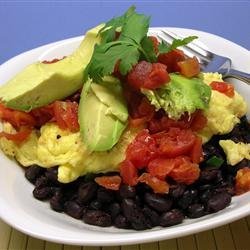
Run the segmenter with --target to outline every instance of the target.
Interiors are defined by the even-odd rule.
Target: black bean
[[[177,184],[171,187],[170,188],[169,192],[170,196],[171,196],[175,199],[176,199],[180,198],[183,194],[186,188],[187,187],[183,184]]]
[[[211,190],[207,189],[209,190],[206,190],[200,193],[199,197],[200,201],[200,202],[204,203],[208,203],[207,202],[210,197],[212,193]]]
[[[115,202],[113,203],[112,203],[107,207],[107,211],[111,216],[112,220],[113,219],[119,214],[120,214],[121,210],[121,207],[119,203]]]
[[[37,178],[41,176],[44,172],[44,169],[36,165],[33,165],[26,169],[25,173],[25,177],[32,183],[34,184]]]
[[[159,216],[157,212],[147,206],[146,205],[143,209],[143,211],[144,215],[148,218],[150,222],[152,227],[159,225],[160,216]]]
[[[173,209],[167,212],[162,214],[160,218],[160,226],[166,227],[169,226],[175,225],[181,223],[183,221],[184,217],[183,213],[179,210],[177,209]]]
[[[204,183],[210,183],[215,180],[217,179],[218,174],[219,170],[215,169],[211,170],[204,170],[200,172],[199,182]]]
[[[43,176],[40,176],[40,177],[36,179],[35,186],[36,187],[43,187],[48,186],[49,182],[47,177]]]
[[[145,202],[152,208],[159,212],[165,212],[170,210],[172,206],[173,202],[171,198],[167,197],[163,197],[163,196],[157,194],[147,193],[146,193],[144,197],[145,198]]]
[[[54,210],[60,212],[62,212],[64,208],[63,194],[61,190],[62,189],[59,189],[53,192],[54,194],[50,200],[50,207]]]
[[[208,200],[207,205],[208,211],[212,212],[216,212],[223,209],[228,206],[231,202],[231,195],[226,192],[221,192],[223,193],[217,193],[215,194]]]
[[[212,139],[214,139],[215,142],[213,142],[213,140],[211,140],[211,142],[206,143],[205,145],[203,145],[203,155],[204,155],[204,162],[211,158],[211,157],[216,156],[220,158],[223,158],[222,155],[223,153],[218,146],[216,146],[216,144],[218,144],[218,141],[216,137],[212,138]],[[216,143],[216,140],[217,140],[217,143]],[[213,145],[214,143],[215,145]]]
[[[212,184],[206,184],[198,186],[198,190],[201,191],[210,190],[214,187],[213,186]]]
[[[130,222],[132,227],[137,230],[143,230],[151,227],[150,222],[146,218],[141,210],[132,199],[124,199],[122,202],[122,211],[127,220]]]
[[[114,219],[114,226],[118,228],[126,229],[130,228],[130,224],[128,220],[127,221],[126,217],[120,214]]]
[[[102,227],[107,227],[112,225],[112,223],[111,216],[107,213],[103,211],[99,210],[88,210],[83,216],[83,221],[88,224],[94,225]]]
[[[47,177],[50,182],[58,184],[59,183],[57,179],[58,172],[58,168],[56,167],[51,167],[53,168],[48,168],[46,172],[45,171],[45,176]]]
[[[96,196],[97,184],[94,182],[89,182],[85,183],[81,183],[78,188],[77,195],[78,193],[78,198],[79,202],[83,203],[84,204],[88,203],[91,200]]]
[[[203,204],[201,204],[195,203],[197,204],[193,204],[189,205],[187,209],[187,213],[188,217],[193,218],[198,218],[203,216],[204,214],[205,216],[205,208]]]
[[[66,203],[65,201],[64,208],[64,212],[70,216],[74,218],[79,219],[82,217],[83,213],[83,207],[78,204],[77,202],[73,201],[67,201]]]
[[[198,191],[194,189],[190,189],[192,190],[186,190],[183,195],[178,201],[177,203],[180,208],[185,209],[193,202],[195,201],[198,195]]]
[[[99,188],[97,191],[97,200],[102,203],[111,203],[114,199],[114,193],[110,190],[105,189],[103,188]]]
[[[50,187],[35,187],[33,191],[33,196],[37,199],[41,200],[45,200],[50,198],[52,194],[51,189]]]
[[[136,191],[135,187],[127,185],[122,185],[120,188],[119,193],[122,198],[134,198],[136,195]]]
[[[101,202],[97,200],[94,200],[90,202],[89,207],[90,209],[95,210],[100,210],[102,207],[102,203]]]

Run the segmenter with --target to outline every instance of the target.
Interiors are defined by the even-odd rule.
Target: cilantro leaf
[[[143,54],[147,54],[147,59],[142,53],[142,60],[149,60],[151,62],[155,62],[157,61],[157,57],[154,49],[153,43],[151,39],[149,37],[145,36],[142,40],[141,42],[141,46],[143,49],[145,53]]]
[[[93,54],[91,59],[89,63],[84,72],[84,80],[88,77],[92,78],[96,82],[100,82],[104,76],[113,74],[114,69],[116,64],[119,60],[119,69],[122,75],[126,75],[139,60],[142,57],[151,62],[156,61],[156,55],[153,56],[154,50],[152,43],[150,43],[146,37],[148,31],[150,18],[146,16],[136,13],[133,8],[128,14],[123,16],[123,24],[121,28],[121,32],[119,38],[115,40],[110,41],[106,40],[100,44],[95,46]],[[117,22],[111,21],[107,23],[109,25],[107,27],[113,23],[114,26],[109,28],[110,33],[105,33],[105,39],[109,39],[109,38],[116,29],[121,22],[121,18]]]
[[[170,51],[171,49],[170,50],[170,45],[165,42],[162,41],[158,46],[158,48],[159,54],[164,53],[166,53]]]
[[[127,22],[123,25],[119,39],[120,40],[126,40],[131,39],[138,44],[140,44],[141,40],[144,38],[147,33],[149,26],[150,18],[144,15],[136,14],[138,13],[134,13],[130,15],[130,16],[127,20]]]
[[[176,47],[184,46],[193,41],[193,40],[199,38],[196,36],[190,36],[186,37],[182,39],[174,39],[171,45],[170,46],[171,50],[178,48]]]
[[[175,49],[181,46],[184,46],[193,41],[193,40],[199,38],[196,36],[189,36],[187,37],[186,37],[182,39],[174,39],[170,45],[162,41],[158,47],[159,51],[159,53],[165,53],[170,52],[170,51]]]
[[[125,23],[128,17],[134,13],[135,13],[135,6],[131,6],[125,13],[124,15],[117,17],[113,18],[105,24],[105,26],[99,31],[99,35],[100,33],[102,39],[102,43],[105,43],[113,41],[115,38],[117,29],[121,28]]]
[[[116,63],[120,60],[120,69],[121,73],[125,75],[139,59],[140,53],[137,48],[137,47],[132,45],[132,43],[126,43],[118,41],[113,42],[103,45],[96,45],[92,58],[88,66],[85,70],[85,75],[88,74],[90,78],[91,78],[96,82],[101,82],[103,76],[110,75],[112,74]]]

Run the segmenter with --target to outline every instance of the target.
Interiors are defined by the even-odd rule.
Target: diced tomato
[[[120,174],[122,178],[123,183],[124,183],[131,186],[135,186],[138,182],[138,175],[137,170],[134,165],[133,165],[131,161],[127,160],[123,160],[125,161],[121,162],[119,166]]]
[[[163,193],[161,194],[168,193],[169,191],[169,184],[165,181],[161,180],[156,177],[151,175],[148,173],[144,173],[138,178],[139,182],[145,183],[152,188],[155,193]]]
[[[144,127],[145,129],[145,125],[147,121],[147,117],[138,118],[134,118],[134,119],[130,117],[129,116],[129,120],[128,120],[130,128],[131,127]]]
[[[119,190],[121,182],[121,177],[117,175],[115,176],[105,176],[97,177],[95,178],[95,182],[99,185],[106,188],[107,189],[115,190]]]
[[[176,165],[175,166],[169,174],[169,176],[179,183],[183,183],[189,185],[193,183],[199,178],[200,172],[199,165],[191,162],[191,160],[187,157],[178,157],[174,160],[176,161]]]
[[[180,71],[179,70],[177,63],[180,61],[184,61],[185,59],[185,57],[184,52],[178,49],[175,49],[167,53],[163,53],[158,56],[158,61],[161,63],[165,64],[167,66],[167,70],[169,73],[174,72]]]
[[[149,89],[153,89],[157,88],[166,83],[170,81],[170,78],[166,69],[166,65],[159,63],[152,63],[154,64],[145,61],[141,61],[133,67],[133,68],[129,73],[127,77],[127,80],[130,85],[136,89],[145,88]]]
[[[28,138],[32,131],[32,129],[28,127],[21,127],[19,131],[14,134],[12,134],[4,132],[0,132],[0,137],[4,137],[9,140],[14,141],[16,143],[20,143],[24,141]]]
[[[144,129],[145,130],[142,130],[128,146],[126,152],[126,159],[130,160],[136,168],[140,169],[145,167],[148,165],[149,161],[156,157],[157,155],[157,151],[156,142],[154,138],[150,135],[148,130]]]
[[[149,36],[149,40],[150,38],[153,43],[153,47],[154,47],[155,54],[158,54],[159,49],[158,51],[159,42],[158,39],[154,36]]]
[[[197,110],[197,111],[193,113],[190,127],[193,131],[199,131],[203,129],[206,125],[207,123],[207,119],[206,117],[201,110]]]
[[[194,144],[196,136],[195,135],[191,130],[182,129],[178,128],[175,128],[171,127],[168,132],[159,133],[155,135],[154,135],[157,139],[158,144],[159,142],[159,150],[161,154],[167,157],[172,158],[182,155],[188,154],[191,150]]]
[[[173,159],[161,158],[157,158],[149,162],[147,169],[151,176],[154,176],[162,180],[164,180],[169,173],[171,172],[175,165],[175,160]]]
[[[188,113],[183,114],[179,120],[175,120],[170,118],[166,115],[164,115],[158,119],[154,118],[149,121],[148,127],[151,133],[155,133],[167,130],[172,127],[175,127],[183,129],[189,129],[189,128],[193,131],[198,131],[202,129],[206,126],[207,122],[207,118],[204,115],[201,110],[196,110],[193,114],[189,115]]]
[[[78,104],[75,102],[70,102],[56,101],[53,103],[53,107],[55,119],[58,125],[61,129],[68,129],[73,132],[75,132],[79,130],[78,115]]]
[[[21,128],[19,127],[26,126],[33,127],[36,123],[35,119],[28,113],[21,111],[13,110],[4,106],[3,104],[0,104],[0,119],[8,122],[16,128]]]
[[[229,97],[234,97],[234,86],[232,84],[225,82],[221,82],[213,81],[210,85],[212,89],[222,93],[228,96]]]
[[[202,138],[198,136],[197,135],[193,146],[191,152],[190,157],[192,162],[195,163],[199,164],[203,159],[202,141]]]
[[[250,168],[246,167],[243,168],[237,171],[236,179],[235,190],[236,194],[239,195],[244,193],[250,191]]]
[[[179,68],[179,72],[183,75],[190,78],[191,77],[197,76],[200,72],[200,67],[198,59],[195,57],[191,58],[188,58],[183,61],[179,61],[177,64]]]
[[[148,99],[144,97],[141,101],[139,106],[138,107],[138,116],[141,117],[148,116],[149,120],[150,119],[153,117],[155,110],[154,106],[149,103]]]
[[[145,125],[145,123],[151,120],[155,113],[154,106],[150,104],[148,100],[144,97],[143,99],[142,97],[140,104],[139,103],[138,107],[134,107],[133,113],[133,117],[130,117],[129,122],[130,126],[135,127],[137,127]]]
[[[48,105],[43,107],[37,108],[31,111],[30,114],[35,118],[36,122],[36,126],[39,127],[40,127],[46,123],[52,120],[53,120],[54,114],[54,112],[53,105]]]

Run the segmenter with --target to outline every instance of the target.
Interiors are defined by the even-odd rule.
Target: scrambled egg
[[[5,138],[0,138],[0,148],[8,155],[15,158],[22,166],[29,166],[35,164],[46,168],[54,166],[58,166],[58,180],[63,183],[67,183],[76,179],[80,176],[92,172],[96,173],[100,172],[117,171],[118,165],[125,157],[125,151],[128,144],[132,141],[136,134],[136,130],[126,130],[117,145],[112,150],[105,152],[92,152],[88,151],[83,143],[79,132],[75,133],[60,129],[55,123],[49,123],[41,127],[40,131],[33,131],[30,137],[22,144],[18,145]],[[14,130],[10,124],[6,124],[3,129],[7,132],[10,132]]]
[[[250,160],[250,144],[241,143],[236,143],[231,140],[220,140],[219,143],[220,145],[223,149],[227,157],[227,163],[234,166],[245,158],[249,160]]]
[[[35,164],[46,168],[54,166],[58,166],[58,180],[63,183],[67,183],[76,179],[80,176],[91,172],[96,173],[101,172],[116,171],[120,162],[125,158],[125,151],[128,145],[134,138],[136,134],[136,130],[127,129],[123,134],[116,146],[106,152],[90,152],[83,143],[79,132],[74,133],[60,129],[55,123],[49,123],[41,127],[40,131],[34,129],[29,138],[25,142],[18,145],[9,140],[4,137],[0,138],[0,147],[7,156],[14,157],[22,166],[29,166]],[[239,118],[243,116],[247,110],[247,105],[243,98],[235,91],[235,96],[231,98],[217,91],[212,91],[209,107],[204,113],[208,121],[206,127],[198,133],[203,139],[203,143],[207,142],[214,134],[225,134],[230,132],[236,124],[240,121]],[[228,163],[234,165],[244,158],[250,159],[250,145],[241,143],[237,144],[229,140],[219,141],[227,156]],[[221,75],[217,73],[203,73],[202,76],[204,82],[208,84],[214,81],[223,81]],[[8,123],[3,123],[3,130],[8,133],[15,133],[14,128]]]
[[[208,141],[213,135],[220,134],[225,134],[230,132],[236,124],[240,122],[241,117],[246,114],[247,110],[247,105],[242,96],[235,91],[234,97],[229,97],[224,94],[214,90],[212,90],[211,98],[208,109],[204,111],[204,114],[207,118],[207,124],[203,130],[198,133],[202,138],[204,143]],[[203,81],[208,84],[214,81],[223,81],[221,75],[217,73],[203,73]]]

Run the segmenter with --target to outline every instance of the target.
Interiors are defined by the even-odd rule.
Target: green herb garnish
[[[214,167],[219,168],[224,162],[225,161],[221,158],[216,156],[213,156],[206,161],[206,165],[210,167]]]
[[[173,40],[171,45],[168,44],[164,42],[160,42],[162,43],[158,46],[159,52],[160,53],[166,53],[171,51],[172,50],[178,48],[176,47],[184,46],[196,39],[199,37],[196,36],[190,36],[186,37],[182,39],[175,39]]]
[[[152,63],[157,61],[157,57],[159,53],[168,52],[180,46],[185,45],[196,38],[195,36],[174,40],[170,46],[162,42],[159,46],[159,52],[157,55],[155,52],[152,40],[147,35],[149,27],[150,17],[136,13],[134,5],[126,11],[124,15],[114,18],[107,22],[104,27],[100,30],[99,34],[101,37],[101,43],[95,46],[92,57],[84,72],[84,80],[86,81],[88,77],[97,83],[101,82],[103,77],[112,74],[117,63],[119,62],[119,70],[122,75],[126,75],[138,61],[145,60]],[[117,38],[116,32],[120,32]]]

